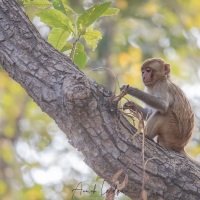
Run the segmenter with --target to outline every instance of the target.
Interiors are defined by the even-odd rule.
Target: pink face
[[[152,79],[152,75],[153,71],[150,67],[145,67],[147,68],[142,68],[142,76],[143,82],[146,86],[147,85],[151,84]]]

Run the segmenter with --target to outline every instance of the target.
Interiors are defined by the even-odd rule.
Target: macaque
[[[127,93],[132,96],[136,97],[145,103],[146,107],[142,107],[133,102],[132,103],[142,112],[143,116],[147,121],[146,125],[147,133],[147,137],[152,138],[152,139],[156,136],[158,136],[158,141],[159,145],[165,148],[173,150],[180,153],[185,154],[184,148],[189,141],[193,131],[194,125],[194,114],[191,107],[189,102],[181,89],[169,79],[170,73],[170,65],[164,62],[162,59],[153,58],[145,61],[142,65],[141,69],[143,82],[145,86],[145,92],[133,87],[128,87]],[[122,85],[120,89],[122,90],[128,85]],[[132,102],[128,102],[124,105],[125,107]]]

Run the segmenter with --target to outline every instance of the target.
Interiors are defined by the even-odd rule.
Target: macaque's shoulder
[[[170,84],[167,83],[169,82],[162,83],[164,82],[160,82],[160,83],[154,85],[154,87],[145,87],[144,92],[145,92],[152,95],[163,98],[167,98],[169,96]]]

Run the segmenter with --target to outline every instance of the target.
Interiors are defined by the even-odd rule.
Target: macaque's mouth
[[[143,81],[144,84],[148,84],[152,82],[151,81]]]

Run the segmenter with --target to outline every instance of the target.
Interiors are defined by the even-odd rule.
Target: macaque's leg
[[[184,145],[185,146],[187,141],[186,140],[185,138],[178,128],[176,121],[177,120],[170,120],[173,119],[173,115],[169,112],[164,115],[157,113],[151,117],[148,121],[147,126],[147,135],[148,137],[153,139],[157,134],[158,136],[158,144],[163,147],[167,149],[170,149],[179,152],[184,149]]]
[[[169,117],[166,117],[165,122],[160,128],[159,141],[159,145],[165,148],[173,150],[178,152],[182,150],[186,144],[185,141],[185,137],[183,137],[178,128],[177,124],[172,122],[171,122]]]

